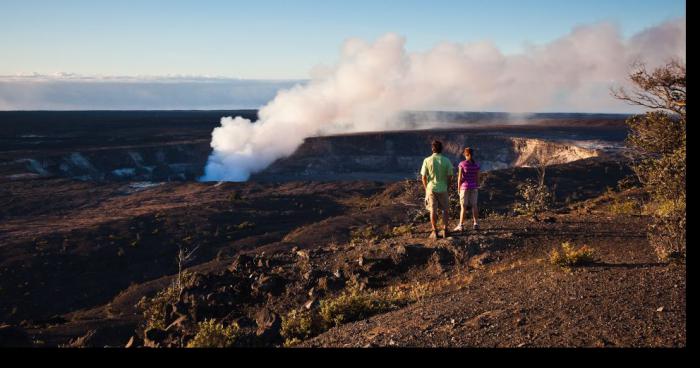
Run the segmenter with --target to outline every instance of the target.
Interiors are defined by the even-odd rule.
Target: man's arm
[[[427,185],[428,179],[426,175],[422,175],[422,183],[425,191],[427,191]]]

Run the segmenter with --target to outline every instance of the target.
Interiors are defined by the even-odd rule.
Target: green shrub
[[[320,302],[320,315],[326,327],[338,326],[342,324],[364,319],[376,314],[382,313],[396,309],[406,304],[410,301],[401,295],[397,295],[393,293],[384,293],[376,291],[369,291],[363,290],[354,282],[338,296],[333,298],[325,299]]]
[[[304,310],[300,311],[296,310],[292,310],[287,315],[282,317],[281,335],[285,338],[285,345],[290,346],[309,338],[321,332],[317,316],[312,311]]]
[[[366,227],[356,229],[351,232],[351,244],[356,245],[364,244],[368,243],[372,243],[378,240],[379,236],[375,234],[375,230],[373,226],[364,226]]]
[[[661,260],[671,257],[685,258],[686,246],[686,186],[687,164],[686,64],[679,60],[672,60],[664,66],[658,67],[651,72],[647,71],[644,64],[637,64],[630,76],[633,86],[633,91],[629,92],[622,88],[615,90],[613,96],[629,103],[651,109],[644,114],[632,116],[627,121],[630,132],[626,141],[633,153],[632,167],[638,180],[650,196],[651,206],[662,208],[661,213],[652,213],[652,222],[648,230],[648,238]]]
[[[311,310],[292,310],[282,318],[281,334],[285,339],[285,346],[292,346],[304,340],[317,335],[335,326],[368,318],[374,315],[397,309],[406,305],[423,299],[428,293],[428,284],[421,284],[407,285],[402,288],[394,287],[383,290],[370,291],[362,290],[357,283],[353,282],[339,295],[321,300],[319,307]]]
[[[393,227],[392,231],[392,235],[395,236],[411,235],[413,230],[411,225],[407,224],[408,225],[402,225],[397,227]]]
[[[639,203],[633,200],[621,200],[615,199],[609,208],[609,209],[612,214],[619,215],[634,215],[641,214],[641,207]]]
[[[568,267],[579,266],[589,264],[594,262],[594,251],[586,245],[575,249],[573,245],[567,241],[562,244],[562,252],[556,249],[551,252],[549,256],[551,264],[563,267]]]
[[[199,323],[197,332],[194,338],[188,342],[187,347],[190,348],[226,348],[234,345],[238,337],[239,326],[236,324],[226,327],[212,319]]]

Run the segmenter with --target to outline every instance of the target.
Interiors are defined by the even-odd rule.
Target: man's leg
[[[445,238],[447,237],[449,217],[448,211],[449,209],[449,196],[448,192],[439,194],[440,198],[440,207],[442,211],[443,227],[442,237]]]
[[[437,218],[437,211],[436,204],[437,206],[435,195],[431,193],[427,195],[427,207],[430,213],[430,219],[432,230],[429,238],[437,238],[437,224],[436,226]]]
[[[443,228],[446,234],[448,227],[448,220],[449,218],[448,213],[448,209],[444,209],[443,212],[443,223],[444,227]]]

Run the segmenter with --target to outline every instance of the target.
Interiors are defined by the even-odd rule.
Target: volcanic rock
[[[257,312],[255,318],[257,326],[256,334],[262,341],[269,342],[277,341],[281,339],[280,331],[281,327],[281,318],[277,314],[266,308],[264,308]]]

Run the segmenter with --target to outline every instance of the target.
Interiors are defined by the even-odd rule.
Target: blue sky
[[[441,41],[463,42],[490,40],[507,53],[517,53],[525,43],[542,44],[569,33],[574,26],[604,21],[616,22],[626,37],[668,19],[685,16],[685,1],[671,0],[560,1],[373,0],[337,1],[305,0],[255,1],[211,0],[207,1],[157,0],[84,1],[80,0],[0,0],[0,76],[34,72],[48,74],[58,72],[107,75],[210,75],[259,79],[289,79],[306,78],[311,68],[319,64],[331,64],[336,60],[341,43],[350,36],[372,40],[390,31],[406,36],[408,49],[412,51],[424,50]]]

